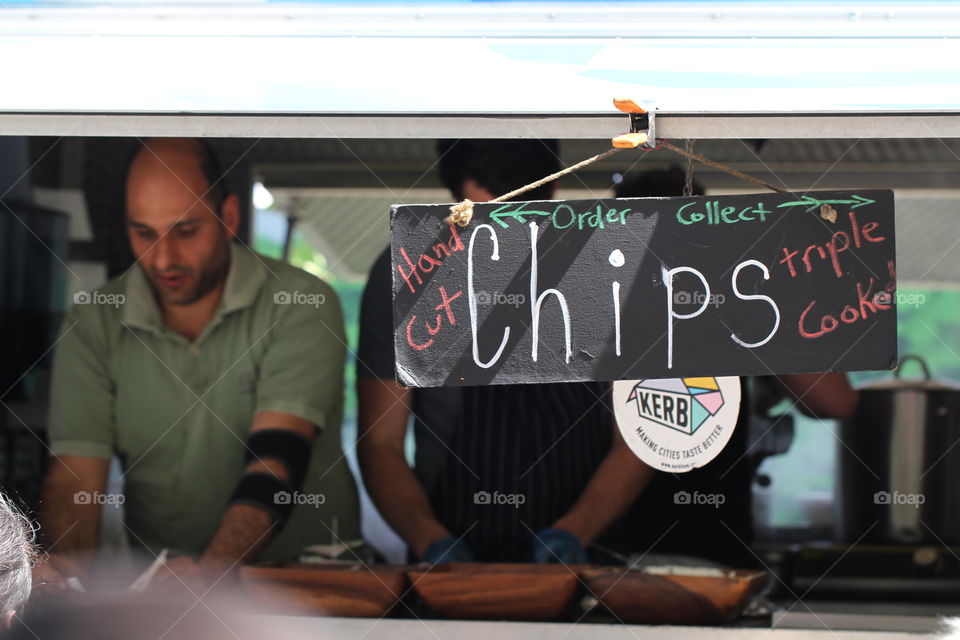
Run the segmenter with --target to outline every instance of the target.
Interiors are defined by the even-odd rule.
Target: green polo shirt
[[[245,445],[255,412],[280,411],[307,419],[318,427],[307,479],[291,518],[259,559],[289,562],[307,545],[337,542],[330,530],[343,542],[360,538],[357,490],[341,449],[343,374],[346,341],[338,298],[330,286],[307,272],[231,244],[231,263],[220,304],[207,328],[192,343],[166,326],[146,278],[138,266],[103,287],[84,304],[75,304],[66,315],[55,355],[49,428],[50,446],[55,454],[107,458],[118,455],[125,474],[125,520],[131,544],[158,552],[165,547],[177,553],[200,554],[212,538],[243,472]]]

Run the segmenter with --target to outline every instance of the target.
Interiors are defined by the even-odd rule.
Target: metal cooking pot
[[[837,519],[840,541],[888,544],[960,544],[960,385],[931,379],[927,365],[918,355],[902,358],[893,378],[861,386],[859,406],[853,419],[841,423],[838,453]],[[924,372],[922,379],[902,379],[900,375],[905,361],[917,361]]]

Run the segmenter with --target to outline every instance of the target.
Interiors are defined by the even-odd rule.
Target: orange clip
[[[656,148],[656,142],[654,134],[654,113],[631,98],[615,98],[612,103],[619,110],[630,115],[630,132],[613,137],[611,142],[613,147],[622,149],[635,148],[642,146],[646,148]]]
[[[636,103],[633,99],[625,98],[614,98],[613,102],[615,107],[622,112],[627,113],[636,113],[643,114],[648,111]]]
[[[616,148],[628,149],[629,148],[636,148],[646,143],[648,139],[647,133],[636,132],[638,133],[628,133],[617,136],[612,139],[612,146]]]

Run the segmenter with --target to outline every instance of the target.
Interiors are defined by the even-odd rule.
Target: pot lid
[[[960,383],[950,380],[941,378],[937,379],[931,378],[928,366],[923,358],[917,355],[905,355],[899,362],[892,377],[871,381],[859,386],[859,390],[902,390],[909,389],[931,391],[960,391]],[[922,377],[910,378],[900,378],[905,364],[909,361],[914,361],[920,365],[922,372]]]

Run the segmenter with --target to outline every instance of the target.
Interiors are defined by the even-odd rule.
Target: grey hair
[[[7,497],[0,493],[0,612],[4,613],[12,611],[21,612],[30,595],[32,579],[32,571],[37,555],[35,540],[35,530],[31,522]]]

